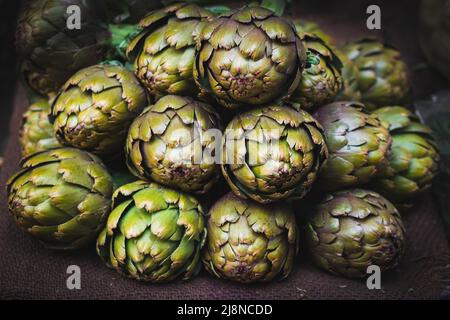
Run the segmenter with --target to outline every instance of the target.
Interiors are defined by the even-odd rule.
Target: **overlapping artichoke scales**
[[[153,11],[141,20],[139,24],[143,31],[134,39],[130,43],[127,50],[127,55],[134,60],[135,73],[152,94],[159,96],[170,94],[187,95],[194,96],[199,92],[195,84],[192,72],[194,62],[196,37],[205,24],[206,20],[213,17],[212,13],[194,4],[178,3],[159,10]]]
[[[333,101],[342,88],[343,82],[341,74],[342,63],[331,47],[326,44],[323,40],[316,36],[311,34],[301,34],[302,40],[306,48],[307,56],[306,66],[303,70],[299,87],[295,91],[290,100],[298,104],[303,109],[307,111],[315,107],[321,106],[329,102]]]
[[[284,204],[268,205],[262,205],[250,200],[243,200],[230,193],[223,197],[211,208],[207,224],[208,236],[205,248],[203,252],[203,263],[207,270],[218,277],[244,283],[269,281],[275,278],[284,278],[288,276],[292,269],[295,257],[298,252],[298,242],[299,236],[294,215],[290,207]]]
[[[96,65],[81,70],[72,76],[63,87],[51,106],[51,120],[53,120],[54,131],[57,138],[62,144],[77,147],[101,155],[112,155],[121,152],[130,123],[148,104],[148,97],[146,92],[132,73],[121,66],[103,65]]]
[[[367,268],[372,265],[378,266],[383,272],[396,267],[404,252],[405,232],[400,215],[397,210],[392,204],[377,193],[360,189],[355,189],[346,191],[341,191],[328,196],[320,203],[308,217],[306,227],[306,238],[311,257],[316,264],[323,269],[335,274],[353,278],[362,278],[367,276]]]
[[[393,138],[393,142],[389,157],[389,162],[378,178],[373,182],[372,187],[395,203],[399,207],[403,209],[411,207],[418,196],[431,187],[432,181],[439,171],[439,164],[440,158],[439,151],[432,136],[432,131],[428,126],[421,124],[419,119],[409,110],[403,107],[397,106],[387,107],[376,110],[375,113],[380,119],[382,124],[389,130]]]
[[[361,92],[358,85],[359,83],[359,71],[355,63],[351,60],[339,49],[334,48],[334,51],[342,63],[341,75],[342,77],[342,86],[341,90],[336,97],[335,101],[345,101],[349,100],[356,101],[361,101]]]
[[[37,152],[52,149],[61,146],[55,137],[53,131],[53,127],[50,123],[48,118],[49,108],[49,104],[47,100],[43,99],[37,101],[29,106],[27,110],[23,115],[22,123],[20,131],[20,135],[19,139],[21,147],[22,156],[27,156]]]
[[[335,102],[319,108],[314,115],[318,122],[323,126],[325,134],[325,139],[329,150],[330,156],[319,177],[319,182],[320,188],[327,190],[336,190],[342,188],[360,186],[369,182],[381,169],[387,165],[387,161],[388,153],[392,143],[392,139],[387,129],[382,126],[376,114],[370,114],[364,110],[364,105],[360,103],[348,101],[349,102]]]
[[[407,67],[401,58],[400,53],[393,48],[383,44],[374,39],[364,39],[347,45],[342,49],[349,59],[353,61],[359,70],[358,87],[362,95],[361,100],[370,111],[380,107],[402,103],[406,100],[410,90],[410,81]]]
[[[23,160],[22,169],[9,179],[7,188],[9,208],[18,225],[43,242],[46,247],[57,249],[75,249],[83,246],[95,237],[100,229],[103,219],[110,209],[112,190],[112,181],[109,174],[99,159],[93,155],[83,151],[71,148],[59,148],[37,153]]]
[[[100,62],[106,53],[109,36],[106,26],[101,23],[98,16],[98,1],[90,0],[34,0],[28,2],[18,21],[16,36],[16,44],[20,62],[20,70],[26,83],[34,90],[43,95],[57,92],[64,83],[72,74],[80,69]],[[81,30],[68,30],[67,25],[67,8],[71,5],[76,5],[81,9],[83,16],[81,20]]]
[[[221,121],[218,115],[210,106],[187,97],[169,95],[162,98],[155,104],[145,110],[131,125],[126,144],[127,164],[132,173],[141,179],[148,179],[189,192],[206,193],[218,179],[220,175],[218,166],[215,160],[216,138],[221,139],[211,134],[211,129],[216,129],[219,134],[222,129]]]
[[[245,105],[258,105],[270,102],[276,99],[288,96],[295,90],[299,83],[301,72],[306,59],[305,50],[292,24],[282,18],[278,17],[271,11],[261,7],[254,6],[243,8],[234,12],[222,15],[207,25],[201,30],[197,45],[197,50],[194,69],[194,77],[201,90],[201,96],[214,96],[221,105],[229,108],[233,108]]]
[[[123,186],[116,190],[113,196],[113,209],[108,218],[106,226],[99,236],[97,242],[97,253],[107,265],[122,274],[138,280],[153,282],[166,282],[181,276],[185,280],[190,278],[199,271],[200,251],[204,244],[206,236],[206,230],[203,217],[203,209],[196,199],[186,194],[152,183],[137,181]]]
[[[309,191],[328,155],[327,148],[324,141],[322,128],[314,118],[303,110],[296,111],[295,109],[285,106],[272,105],[268,107],[258,108],[241,114],[236,117],[228,124],[222,143],[222,154],[223,158],[222,171],[230,187],[234,193],[244,198],[250,198],[262,203],[267,203],[284,199],[295,199],[302,198]]]

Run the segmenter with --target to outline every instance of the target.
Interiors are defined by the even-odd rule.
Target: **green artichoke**
[[[22,169],[10,178],[7,184],[8,202],[10,211],[19,226],[38,239],[47,247],[53,249],[77,249],[87,244],[96,237],[102,226],[105,216],[110,211],[110,207],[113,183],[108,172],[100,160],[92,154],[72,148],[58,148],[34,154],[22,161]]]
[[[376,114],[369,114],[365,109],[362,103],[348,101],[350,102],[335,102],[322,107],[318,109],[314,116],[323,127],[325,134],[325,139],[330,155],[329,159],[320,174],[318,183],[322,189],[330,191],[337,190],[342,188],[360,186],[370,181],[387,163],[388,152],[392,142],[391,137],[387,129],[382,126]]]
[[[361,92],[359,88],[359,71],[355,63],[351,60],[339,49],[333,50],[340,60],[342,64],[341,74],[342,78],[342,86],[341,90],[336,97],[335,101],[345,101],[349,100],[354,101],[361,101]]]
[[[375,113],[379,118],[384,126],[390,131],[393,141],[389,156],[389,164],[379,173],[382,177],[375,180],[372,185],[373,188],[389,199],[400,208],[410,208],[418,196],[431,187],[432,181],[439,171],[439,152],[432,136],[432,131],[428,126],[421,124],[419,120],[412,112],[405,108],[397,106],[392,107],[386,107],[376,110]]]
[[[98,63],[104,58],[110,38],[106,25],[102,25],[98,17],[99,12],[98,1],[90,0],[34,0],[28,2],[18,21],[16,36],[16,45],[21,66],[20,70],[27,85],[39,93],[44,95],[57,92],[67,79],[75,72],[82,68]],[[67,8],[73,4],[79,7],[82,13],[81,24],[81,30],[69,30],[67,26]]]
[[[228,124],[222,142],[222,172],[233,192],[240,197],[253,199],[261,203],[267,203],[287,199],[299,199],[305,196],[311,188],[319,171],[327,159],[328,153],[324,140],[322,128],[314,118],[306,112],[302,110],[297,111],[287,106],[272,105],[267,107],[255,109],[238,115]]]
[[[166,282],[181,277],[186,280],[198,273],[200,266],[200,251],[204,244],[206,235],[206,231],[202,208],[196,199],[186,194],[151,183],[139,181],[122,186],[113,193],[113,209],[108,218],[106,226],[99,236],[97,242],[97,253],[107,265],[123,275],[139,280],[153,282]]]
[[[127,54],[134,63],[135,72],[138,77],[151,93],[157,96],[163,96],[167,94],[189,95],[194,96],[198,94],[198,89],[193,79],[193,68],[195,52],[195,40],[208,19],[213,17],[212,13],[194,4],[179,3],[151,12],[139,22],[143,30],[130,43],[127,50]]]
[[[49,104],[46,99],[41,99],[30,105],[27,111],[23,115],[22,125],[20,131],[20,135],[19,139],[21,147],[22,156],[27,156],[37,152],[52,149],[61,146],[55,137],[53,131],[53,127],[50,123],[48,118]]]
[[[72,76],[62,88],[51,106],[51,113],[50,120],[53,124],[55,134],[60,143],[89,151],[95,154],[105,156],[114,155],[122,151],[129,125],[136,116],[148,105],[149,101],[146,91],[139,83],[134,74],[123,67],[110,65],[95,65],[81,70]]]
[[[201,96],[214,97],[223,106],[229,108],[235,108],[248,105],[259,105],[290,96],[298,86],[306,59],[305,49],[292,24],[286,20],[277,16],[270,10],[256,6],[242,8],[236,11],[223,14],[203,28],[197,42],[197,49],[194,68],[194,78],[201,90]]]
[[[341,71],[342,65],[340,60],[329,46],[317,36],[310,34],[302,34],[302,39],[306,48],[307,56],[307,60],[305,68],[303,69],[301,81],[299,86],[294,93],[290,100],[306,111],[333,101],[337,94],[341,91],[342,85],[342,80]]]
[[[275,278],[286,278],[292,270],[299,247],[298,243],[299,237],[294,213],[290,207],[282,203],[269,205],[262,205],[253,201],[240,199],[233,194],[229,193],[216,202],[210,210],[207,225],[208,236],[202,257],[205,268],[212,274],[218,277],[244,283],[271,281]]]
[[[218,115],[210,106],[187,97],[169,95],[164,97],[143,112],[132,124],[129,131],[126,143],[127,164],[131,172],[136,176],[142,179],[150,179],[157,182],[186,192],[203,193],[208,191],[220,176],[220,170],[215,160],[216,144],[220,144],[220,140],[222,126]]]
[[[324,200],[318,204],[307,218],[305,232],[307,246],[314,263],[321,268],[334,274],[354,278],[363,278],[367,276],[367,268],[372,265],[377,265],[383,272],[396,267],[404,252],[405,232],[400,215],[395,207],[387,200],[375,192],[358,189],[342,191],[326,196]]]
[[[327,45],[331,45],[334,41],[331,35],[330,35],[326,32],[316,23],[312,21],[301,19],[296,19],[298,20],[294,20],[294,24],[298,33],[304,33],[311,34],[319,38],[324,41]]]
[[[446,77],[446,79],[450,81],[450,13],[450,0],[422,0],[420,9],[419,42],[422,50],[429,63]]]
[[[361,92],[361,100],[369,110],[371,110],[388,105],[400,104],[406,100],[410,91],[410,81],[407,66],[401,58],[399,51],[374,39],[369,38],[348,44],[342,48],[344,53],[350,60],[354,62],[359,71],[358,82],[358,87]]]

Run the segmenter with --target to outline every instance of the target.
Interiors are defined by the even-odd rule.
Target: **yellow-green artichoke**
[[[134,61],[134,68],[137,76],[153,95],[162,96],[167,94],[186,95],[194,96],[198,93],[198,89],[193,79],[193,68],[195,52],[195,43],[199,33],[208,20],[214,17],[212,13],[194,4],[178,3],[159,10],[152,11],[140,21],[139,25],[143,30],[130,43],[127,50],[128,57]]]
[[[215,159],[216,151],[216,145],[220,145],[220,141],[222,126],[219,116],[209,105],[196,101],[191,98],[171,95],[167,95],[145,110],[131,125],[126,143],[127,164],[131,172],[136,176],[142,179],[149,179],[165,185],[179,189],[186,192],[203,193],[207,192],[220,177],[220,169]]]
[[[49,108],[49,102],[45,99],[40,99],[28,107],[27,111],[23,114],[22,125],[20,129],[20,135],[19,139],[21,147],[22,156],[27,156],[37,152],[52,149],[61,146],[55,137],[53,131],[53,127],[48,118]]]
[[[106,226],[100,234],[97,241],[97,253],[105,263],[109,267],[124,275],[138,280],[152,282],[166,282],[178,278],[189,279],[199,271],[200,265],[200,251],[204,244],[206,235],[206,231],[202,207],[196,199],[186,194],[152,183],[137,181],[121,187],[114,192],[113,199],[113,209],[108,218]]]
[[[382,168],[387,165],[388,157],[388,152],[392,143],[391,137],[387,129],[382,126],[376,114],[369,114],[362,103],[347,101],[349,102],[335,102],[319,108],[314,116],[324,129],[325,139],[329,152],[329,159],[320,174],[318,183],[321,189],[331,191],[349,187],[361,186],[371,181]]]
[[[270,281],[276,278],[282,279],[288,276],[294,265],[294,260],[299,248],[298,244],[299,236],[294,214],[291,208],[285,204],[262,205],[254,201],[241,199],[233,194],[229,193],[216,202],[210,210],[207,225],[208,236],[203,253],[203,264],[208,271],[219,278],[245,283]]]
[[[397,106],[380,108],[375,111],[381,122],[390,132],[393,139],[393,143],[388,157],[389,163],[380,173],[381,177],[376,179],[371,186],[377,191],[389,199],[400,208],[407,208],[411,207],[418,196],[431,187],[433,178],[436,176],[439,170],[439,152],[433,138],[431,129],[427,126],[421,123],[419,119],[409,110],[403,107]]]
[[[96,237],[102,226],[105,216],[109,213],[113,186],[111,177],[101,161],[95,156],[87,152],[71,148],[59,148],[34,154],[21,162],[22,169],[10,178],[7,184],[9,210],[19,226],[38,239],[47,247],[53,249],[77,249],[87,244]]]
[[[397,210],[391,203],[376,192],[359,189],[342,191],[328,195],[307,215],[305,231],[306,245],[315,264],[319,267],[334,274],[352,278],[363,278],[367,276],[367,268],[372,265],[378,266],[382,272],[396,267],[404,252],[405,242],[405,230],[400,215]]]
[[[267,203],[287,199],[300,199],[308,193],[316,179],[318,173],[326,161],[328,154],[323,135],[322,127],[311,115],[302,110],[296,110],[287,106],[272,105],[267,107],[259,108],[238,115],[227,126],[222,142],[222,172],[233,192],[240,197],[253,199],[261,203]]]
[[[194,78],[201,90],[201,96],[212,96],[223,106],[227,108],[234,108],[251,105],[259,105],[290,96],[298,86],[306,58],[305,49],[292,23],[276,15],[270,10],[257,6],[247,6],[233,12],[223,14],[204,27],[198,39],[194,70]]]
[[[340,60],[334,52],[332,48],[326,44],[323,40],[316,36],[311,34],[301,34],[302,40],[306,48],[307,56],[306,64],[303,70],[300,84],[290,99],[290,101],[296,104],[301,108],[307,111],[333,101],[336,96],[341,90],[343,82],[341,72],[342,65]]]
[[[133,73],[121,66],[109,65],[96,65],[83,69],[76,73],[68,80],[54,100],[50,110],[51,114],[50,119],[53,124],[55,136],[61,144],[71,146],[104,156],[111,156],[122,152],[129,126],[135,117],[139,115],[149,103],[148,95]]]
[[[372,38],[367,38],[348,44],[342,48],[343,52],[350,60],[354,62],[359,71],[358,82],[358,88],[361,92],[361,100],[369,110],[371,110],[388,105],[400,104],[406,100],[410,91],[410,81],[407,66],[401,57],[400,52],[395,49]]]

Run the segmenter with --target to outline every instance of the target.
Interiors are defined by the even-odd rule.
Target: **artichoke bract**
[[[261,203],[267,203],[287,199],[300,199],[308,193],[316,179],[318,173],[327,159],[328,153],[325,143],[321,126],[313,117],[303,110],[296,110],[287,106],[273,105],[268,107],[258,108],[238,115],[227,126],[222,142],[222,172],[233,192],[240,197],[253,199]]]
[[[335,99],[337,101],[349,101],[347,100],[356,101],[361,101],[361,92],[359,88],[359,71],[357,67],[354,62],[347,57],[340,49],[333,50],[340,60],[342,64],[341,74],[342,78],[342,84],[341,91],[337,95]]]
[[[241,199],[230,192],[217,201],[210,210],[207,225],[208,236],[202,257],[205,268],[212,274],[220,278],[245,283],[270,281],[276,278],[282,279],[288,276],[294,265],[294,261],[299,249],[298,241],[299,237],[294,213],[290,207],[285,204],[262,205],[254,201]]]
[[[194,78],[201,90],[201,97],[213,97],[223,106],[227,108],[235,108],[250,105],[259,105],[290,96],[298,86],[306,58],[305,48],[296,33],[295,27],[288,21],[275,15],[272,11],[258,6],[252,6],[243,8],[233,12],[223,14],[205,26],[198,37],[194,69]]]
[[[334,40],[331,35],[330,35],[326,32],[316,23],[312,21],[302,19],[298,20],[299,19],[295,20],[294,19],[294,24],[298,33],[305,33],[313,35],[319,38],[324,41],[327,45],[331,45],[334,41]]]
[[[342,86],[342,79],[341,72],[342,64],[340,60],[330,47],[320,38],[311,34],[302,34],[302,40],[306,48],[307,56],[306,64],[303,70],[300,84],[294,93],[290,100],[304,110],[308,111],[316,107],[321,106],[332,101],[341,90]]]
[[[220,177],[220,169],[215,159],[216,149],[219,149],[222,125],[218,115],[210,106],[187,97],[169,95],[162,98],[143,112],[131,125],[126,142],[127,165],[131,172],[136,176],[142,179],[150,179],[159,183],[179,189],[186,192],[203,193],[207,192]]]
[[[9,210],[19,226],[38,239],[47,247],[53,249],[77,249],[87,244],[96,237],[102,226],[104,219],[110,210],[111,198],[113,185],[111,177],[101,161],[95,156],[87,152],[71,148],[59,148],[36,153],[22,161],[22,169],[10,178],[7,184]]]
[[[344,53],[350,60],[354,62],[359,71],[358,82],[358,87],[361,93],[361,100],[370,111],[380,107],[391,105],[400,104],[406,100],[410,91],[410,81],[407,67],[402,59],[399,51],[374,39],[369,38],[348,44],[342,48]]]
[[[51,105],[50,120],[53,124],[55,136],[61,144],[76,147],[103,156],[116,155],[122,151],[129,126],[135,117],[139,115],[149,103],[148,95],[132,72],[120,66],[99,64],[83,69],[72,76],[65,84]]]
[[[369,182],[387,163],[388,152],[392,143],[392,139],[387,129],[383,127],[376,114],[369,114],[362,103],[347,101],[330,103],[320,108],[313,115],[324,129],[326,142],[329,152],[329,159],[319,176],[318,182],[319,188],[330,191],[337,190],[342,188],[360,186]]]
[[[375,179],[371,186],[376,190],[392,201],[399,208],[406,209],[412,206],[417,197],[431,187],[433,178],[436,176],[439,170],[439,152],[436,144],[433,138],[431,129],[427,126],[421,123],[419,119],[409,110],[403,107],[397,106],[380,108],[375,111],[381,122],[390,132],[392,136],[393,142],[389,155],[389,163],[380,173],[380,178]]]
[[[53,127],[48,118],[49,108],[49,102],[45,99],[40,99],[29,106],[27,110],[23,115],[22,124],[20,129],[19,138],[22,156],[27,156],[34,153],[55,148],[61,146],[55,137],[53,131]]]
[[[363,278],[367,276],[367,268],[372,265],[378,266],[383,272],[397,266],[404,252],[405,242],[405,230],[400,215],[395,207],[387,200],[377,193],[360,189],[342,191],[326,196],[307,217],[305,232],[306,244],[314,263],[321,268],[334,274],[352,278]]]
[[[97,63],[103,60],[108,47],[110,36],[106,26],[101,23],[99,17],[98,1],[90,0],[34,0],[28,2],[18,21],[16,36],[16,45],[20,63],[20,69],[25,81],[30,88],[44,95],[57,92],[61,86],[72,74],[80,69]],[[68,14],[67,9],[73,5],[80,9],[82,15],[81,22],[81,29],[69,29],[67,25]]]
[[[212,13],[194,4],[178,3],[162,9],[151,12],[141,20],[139,24],[143,31],[136,36],[130,43],[127,50],[128,57],[134,61],[135,72],[138,77],[151,93],[157,96],[163,96],[167,94],[187,95],[194,96],[198,94],[198,89],[193,79],[193,68],[195,52],[195,44],[196,38],[208,19],[213,17]]]
[[[139,280],[151,282],[165,282],[180,277],[186,280],[195,275],[200,269],[200,251],[204,244],[206,235],[206,231],[202,207],[196,199],[186,194],[152,183],[137,181],[123,186],[115,191],[113,197],[113,209],[108,218],[106,226],[99,235],[97,242],[97,253],[109,267],[126,276]]]

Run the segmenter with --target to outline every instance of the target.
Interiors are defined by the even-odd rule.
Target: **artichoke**
[[[407,208],[411,207],[414,201],[418,196],[431,187],[432,181],[439,171],[439,152],[436,144],[432,136],[432,131],[428,126],[421,124],[419,120],[412,112],[405,108],[397,106],[387,107],[376,110],[375,114],[378,116],[384,126],[390,131],[393,141],[389,156],[389,163],[379,174],[383,177],[378,178],[373,182],[372,187],[386,197],[396,204],[398,208]]]
[[[72,76],[62,88],[51,106],[51,113],[50,120],[53,124],[55,135],[62,145],[68,145],[89,151],[97,155],[107,156],[116,154],[122,150],[128,129],[132,121],[149,103],[146,91],[139,83],[134,74],[123,67],[111,65],[95,65],[81,70]]]
[[[244,283],[259,282],[266,282],[278,278],[286,278],[291,271],[299,248],[298,244],[299,236],[294,214],[291,208],[283,204],[262,205],[253,201],[240,199],[233,194],[229,193],[216,202],[210,210],[207,225],[208,236],[202,258],[205,268],[212,274],[218,277]]]
[[[267,203],[287,199],[299,199],[305,196],[311,188],[319,171],[327,158],[328,154],[321,127],[313,117],[303,110],[296,110],[287,106],[272,105],[267,107],[255,109],[241,114],[236,117],[228,124],[222,142],[222,172],[233,192],[240,197],[253,199],[261,203]]]
[[[388,105],[400,104],[406,100],[410,91],[410,81],[407,66],[401,58],[399,51],[374,39],[369,38],[348,44],[342,49],[344,53],[350,60],[354,62],[359,71],[358,82],[358,88],[361,92],[361,100],[369,110],[371,110]]]
[[[221,130],[222,126],[218,115],[210,106],[187,97],[169,95],[164,97],[143,112],[132,124],[129,131],[126,143],[127,164],[131,172],[136,176],[142,179],[150,179],[157,182],[186,192],[203,193],[208,191],[220,176],[220,170],[215,160],[216,144],[220,144]]]
[[[348,101],[349,102],[335,102],[322,107],[318,109],[314,116],[323,127],[325,134],[325,139],[330,155],[329,159],[320,174],[318,183],[322,189],[331,191],[347,187],[360,186],[370,181],[383,167],[387,165],[387,158],[389,149],[392,143],[391,137],[387,129],[382,126],[376,114],[369,114],[361,103]]]
[[[372,265],[376,265],[383,271],[396,267],[404,252],[405,232],[400,215],[395,207],[387,200],[375,192],[358,189],[342,191],[326,196],[324,200],[318,204],[307,218],[305,231],[306,245],[315,264],[321,268],[334,274],[354,278],[363,278],[367,276],[367,268]]]
[[[450,22],[450,0],[422,0],[421,5],[420,13],[419,42],[422,50],[429,63],[445,76],[450,82]]]
[[[315,107],[321,106],[332,101],[340,91],[342,87],[342,77],[340,71],[342,67],[341,61],[327,44],[317,36],[310,34],[303,34],[302,39],[306,48],[307,56],[306,66],[303,70],[300,84],[292,96],[291,101],[299,105],[300,108],[308,111]]]
[[[108,218],[106,226],[99,235],[97,242],[97,253],[107,266],[126,276],[139,280],[153,282],[165,282],[180,277],[188,279],[195,275],[200,269],[200,251],[205,241],[206,231],[202,208],[196,199],[190,196],[156,184],[138,181],[123,186],[115,191],[113,197],[113,209]]]
[[[28,86],[39,93],[44,95],[57,92],[67,79],[75,72],[82,68],[98,63],[103,59],[107,49],[110,37],[107,27],[99,22],[98,16],[99,12],[98,1],[90,0],[34,0],[28,2],[18,21],[16,36],[16,45],[21,65],[20,69],[24,79]],[[77,5],[82,12],[81,30],[67,28],[67,8],[72,5]]]
[[[141,20],[139,24],[143,30],[130,43],[127,50],[127,54],[134,63],[135,72],[138,77],[151,93],[157,96],[162,96],[169,94],[188,95],[192,96],[197,95],[198,90],[193,79],[193,68],[195,52],[195,40],[207,20],[213,17],[212,13],[194,4],[178,3],[162,9],[151,12]]]
[[[41,99],[30,105],[27,111],[23,115],[22,125],[20,131],[20,137],[19,139],[21,147],[22,156],[27,156],[34,153],[55,148],[61,146],[55,137],[53,131],[53,127],[50,123],[48,118],[49,106],[48,100]]]
[[[336,97],[335,101],[345,101],[349,100],[356,101],[361,101],[361,92],[359,88],[359,71],[357,67],[354,62],[347,57],[340,49],[333,50],[340,60],[342,64],[341,74],[342,78],[342,86],[341,90]]]
[[[277,16],[270,10],[256,6],[242,8],[233,12],[223,14],[203,28],[197,42],[197,49],[194,68],[194,78],[201,90],[201,96],[206,97],[212,96],[223,106],[229,108],[235,108],[248,105],[259,105],[290,96],[298,86],[306,59],[305,49],[292,24],[286,20]]]
[[[87,244],[94,239],[101,228],[105,216],[109,212],[113,185],[110,175],[100,160],[92,154],[72,148],[58,148],[51,150],[40,152],[22,160],[22,169],[10,178],[7,184],[8,202],[10,211],[19,226],[38,239],[48,248],[57,249],[77,249]]]

